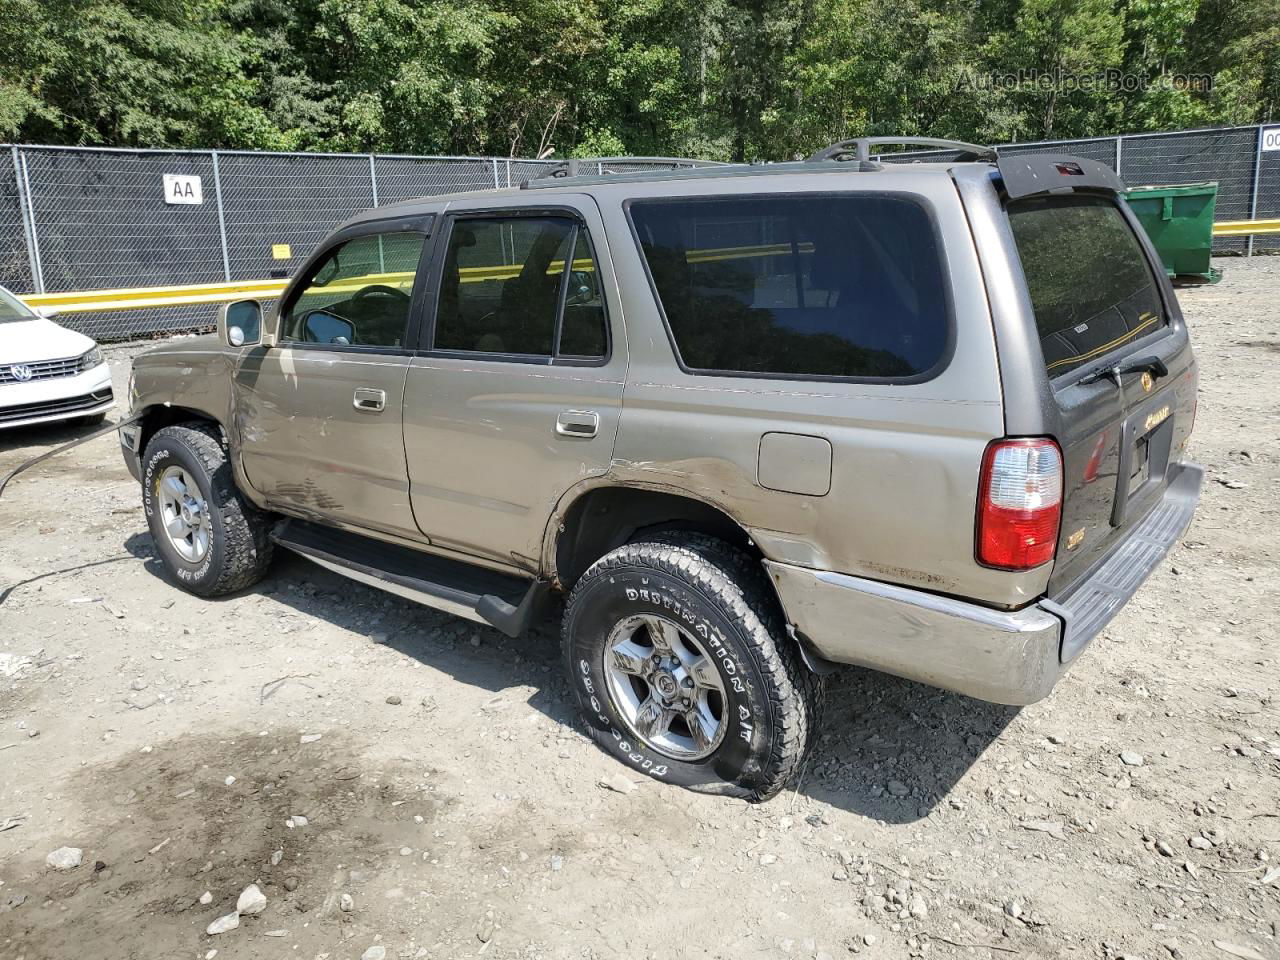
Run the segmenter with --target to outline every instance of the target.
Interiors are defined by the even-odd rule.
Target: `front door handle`
[[[559,414],[556,423],[556,432],[558,436],[585,439],[594,438],[598,433],[600,418],[598,412],[579,410],[566,410]]]
[[[359,387],[354,391],[353,405],[355,409],[367,412],[380,412],[384,410],[386,405],[386,394],[384,390],[364,387]]]

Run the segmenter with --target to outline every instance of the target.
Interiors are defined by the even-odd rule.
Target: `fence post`
[[[32,281],[36,293],[44,293],[45,289],[39,245],[38,229],[35,218],[25,153],[19,152],[15,145],[14,150],[15,161],[20,164],[21,176],[18,180],[19,190],[25,194],[26,207],[24,213],[24,222],[28,230],[28,251],[32,273]],[[15,167],[15,178],[19,171]]]
[[[24,186],[24,179],[21,175],[19,154],[17,146],[11,146],[11,152],[12,164],[18,198],[18,205],[22,223],[32,286],[36,286],[36,271],[35,264],[37,257],[35,246],[34,228],[30,218],[27,196]],[[36,292],[44,292],[38,288]]]
[[[1256,132],[1257,133],[1250,205],[1250,220],[1257,220],[1258,197],[1260,185],[1260,172],[1264,134],[1264,125],[1258,125]],[[1248,237],[1246,255],[1252,257],[1254,248],[1254,236],[1252,232]]]
[[[224,281],[231,282],[231,274],[229,264],[229,254],[219,164],[217,151],[210,151],[211,156],[215,191],[216,208],[219,226],[222,257],[224,269]]]
[[[507,187],[512,187],[511,174],[511,160],[507,159],[505,162],[506,182]]]
[[[376,163],[376,159],[374,153],[369,153],[369,169],[370,175],[373,206],[378,207],[380,202],[377,184]]]
[[[499,167],[498,159],[494,157],[491,161],[491,165],[493,178],[494,188],[496,189],[500,188]]]
[[[1123,157],[1123,137],[1117,135],[1115,145],[1115,171],[1123,180],[1123,174],[1121,168]]]

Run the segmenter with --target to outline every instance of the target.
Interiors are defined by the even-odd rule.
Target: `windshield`
[[[0,323],[33,319],[35,316],[29,308],[6,290],[0,287]]]
[[[1037,329],[1049,375],[1056,377],[1092,362],[1168,324],[1156,280],[1136,236],[1113,201],[1080,195],[1020,200],[1009,205],[1010,221],[1034,309]]]

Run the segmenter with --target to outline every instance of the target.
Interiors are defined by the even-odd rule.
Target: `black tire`
[[[784,631],[778,604],[758,562],[722,541],[701,534],[671,532],[624,545],[594,563],[572,589],[563,619],[562,640],[567,669],[591,737],[606,750],[651,777],[699,791],[763,802],[780,792],[798,772],[819,716],[823,680],[806,669]],[[621,714],[605,673],[604,653],[612,630],[628,618],[656,612],[705,638],[723,687],[722,718],[729,726],[715,751],[693,762],[678,759],[642,742]]]
[[[162,428],[148,442],[143,460],[143,504],[152,538],[167,572],[178,585],[199,596],[212,597],[239,591],[259,581],[269,567],[273,545],[269,537],[269,517],[240,496],[219,427],[198,421]],[[158,489],[166,468],[179,465],[195,482],[207,507],[210,525],[208,549],[198,562],[190,562],[177,552],[165,530]]]
[[[98,426],[105,422],[106,416],[106,412],[95,414],[78,418],[76,422],[83,426]]]

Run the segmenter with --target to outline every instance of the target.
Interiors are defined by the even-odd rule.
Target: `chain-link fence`
[[[178,151],[2,146],[0,150],[0,284],[19,294],[205,284],[267,279],[288,274],[333,228],[359,210],[422,196],[513,186],[552,170],[561,162],[488,158],[331,154],[288,154],[233,151]],[[214,322],[216,304],[62,314],[59,321],[104,340],[209,327]],[[626,169],[668,168],[697,161],[627,160]],[[582,160],[582,172],[612,172],[617,164]]]
[[[334,154],[288,154],[234,151],[176,151],[0,146],[0,284],[19,294],[262,280],[289,273],[331,229],[358,210],[421,196],[513,186],[547,173],[562,162],[499,158]],[[1112,164],[1130,185],[1219,181],[1218,220],[1280,218],[1280,151],[1264,151],[1264,127],[1243,127],[1004,145],[1002,153],[1049,152],[1074,154]],[[62,321],[103,340],[205,327],[213,323],[216,305],[63,314]],[[697,163],[667,158],[610,158],[577,163],[579,173],[620,173]],[[1215,250],[1247,253],[1280,247],[1280,234],[1215,239]],[[947,158],[947,151],[921,151],[880,157],[895,162]]]
[[[1012,154],[1049,152],[1074,155],[1103,162],[1116,169],[1128,185],[1178,185],[1214,181],[1219,182],[1215,212],[1218,222],[1280,217],[1280,150],[1264,151],[1264,131],[1276,132],[1276,127],[1244,126],[1052,141],[1042,141],[999,145],[998,152]],[[1262,234],[1252,237],[1215,237],[1213,250],[1218,253],[1236,252],[1251,255],[1254,251],[1280,249],[1280,235]],[[933,150],[882,155],[878,159],[895,163],[952,158],[955,152]]]

